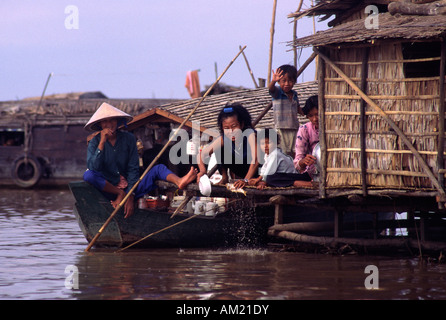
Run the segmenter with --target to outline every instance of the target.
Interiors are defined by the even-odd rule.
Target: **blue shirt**
[[[276,129],[299,129],[299,120],[297,116],[298,112],[299,103],[297,93],[295,90],[292,90],[293,94],[293,98],[290,100],[283,90],[278,86],[276,86],[275,91],[271,93],[274,116],[274,121]]]
[[[100,134],[97,135],[89,142],[87,152],[87,165],[88,169],[99,172],[104,176],[107,181],[114,185],[119,183],[121,174],[127,181],[128,185],[127,191],[130,190],[139,178],[139,160],[136,143],[136,139],[132,133],[118,131],[115,145],[113,147],[107,140],[104,146],[104,150],[99,150],[98,147],[100,140]]]

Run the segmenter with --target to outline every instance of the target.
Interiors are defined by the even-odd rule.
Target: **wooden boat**
[[[273,224],[273,216],[270,211],[259,207],[255,212],[251,209],[238,210],[230,208],[212,217],[201,215],[177,225],[165,231],[161,232],[138,243],[138,247],[175,247],[179,248],[198,247],[218,247],[255,246],[266,243],[268,227]],[[124,214],[118,212],[96,242],[95,246],[103,246],[122,247],[133,243],[150,234],[191,217],[190,214],[180,212],[171,219],[173,211],[166,208],[157,209],[153,208],[135,208],[135,213],[130,217],[124,220]],[[84,182],[72,182],[68,185],[75,199],[74,212],[83,233],[87,240],[91,241],[103,224],[114,210],[110,203],[98,190]],[[240,208],[243,197],[241,201],[236,204]]]

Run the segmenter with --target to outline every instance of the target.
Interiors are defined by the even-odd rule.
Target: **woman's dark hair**
[[[235,115],[238,121],[244,130],[252,128],[252,119],[250,114],[242,104],[238,103],[227,103],[223,109],[219,113],[217,121],[218,126],[221,133],[223,136],[223,120],[230,117]]]
[[[302,110],[304,114],[304,115],[308,115],[308,114],[311,110],[315,108],[318,109],[318,95],[313,95],[315,96],[310,96],[307,100],[304,107],[303,106]]]
[[[296,82],[297,82],[297,70],[294,66],[290,65],[283,65],[278,68],[283,71],[284,74],[288,74],[288,77]]]
[[[267,139],[271,141],[276,142],[276,146],[280,144],[280,136],[275,129],[269,128],[265,128],[260,130],[257,132],[258,141],[260,142],[260,140],[265,139]]]

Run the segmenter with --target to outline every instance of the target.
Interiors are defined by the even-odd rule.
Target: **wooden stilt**
[[[437,157],[437,163],[438,171],[441,172],[444,167],[444,149],[445,127],[445,84],[446,62],[446,39],[443,38],[441,44],[441,55],[440,68],[439,91],[439,109],[438,113],[439,117],[438,124],[438,134]],[[444,174],[438,174],[438,179],[440,186],[444,187]],[[444,203],[439,200],[439,209],[444,209]]]
[[[343,212],[339,210],[337,210],[335,211],[334,222],[334,238],[338,238],[341,236],[342,232],[343,216]]]
[[[367,166],[366,143],[366,102],[362,99],[360,103],[360,142],[361,154],[360,159],[362,187],[362,192],[364,197],[368,196],[367,195]],[[363,52],[363,56],[361,74],[361,90],[367,94],[367,87],[368,65],[369,47],[365,47]]]
[[[319,186],[319,194],[320,198],[326,198],[326,177],[327,157],[326,153],[327,151],[325,131],[326,130],[325,125],[325,64],[324,60],[320,60],[318,66],[318,105],[319,127],[319,140],[321,151],[321,158],[320,169],[321,167]]]
[[[272,20],[270,32],[270,40],[269,59],[268,65],[267,82],[267,86],[271,81],[272,61],[273,51],[273,44],[275,28],[275,20],[276,14],[277,0],[274,0],[273,9]]]

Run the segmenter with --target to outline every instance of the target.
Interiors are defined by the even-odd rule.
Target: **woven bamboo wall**
[[[370,47],[368,63],[367,94],[402,130],[436,174],[436,161],[439,94],[439,77],[408,79],[404,77],[402,49],[400,43],[387,43]],[[356,92],[327,65],[325,87],[326,117],[327,169],[327,187],[362,186],[360,159],[360,99]],[[418,162],[384,118],[371,107],[366,105],[366,144],[367,172],[366,179],[368,187],[405,189],[406,188],[431,188],[432,184],[423,172]],[[364,48],[355,48],[330,49],[329,58],[360,87],[362,58]]]

